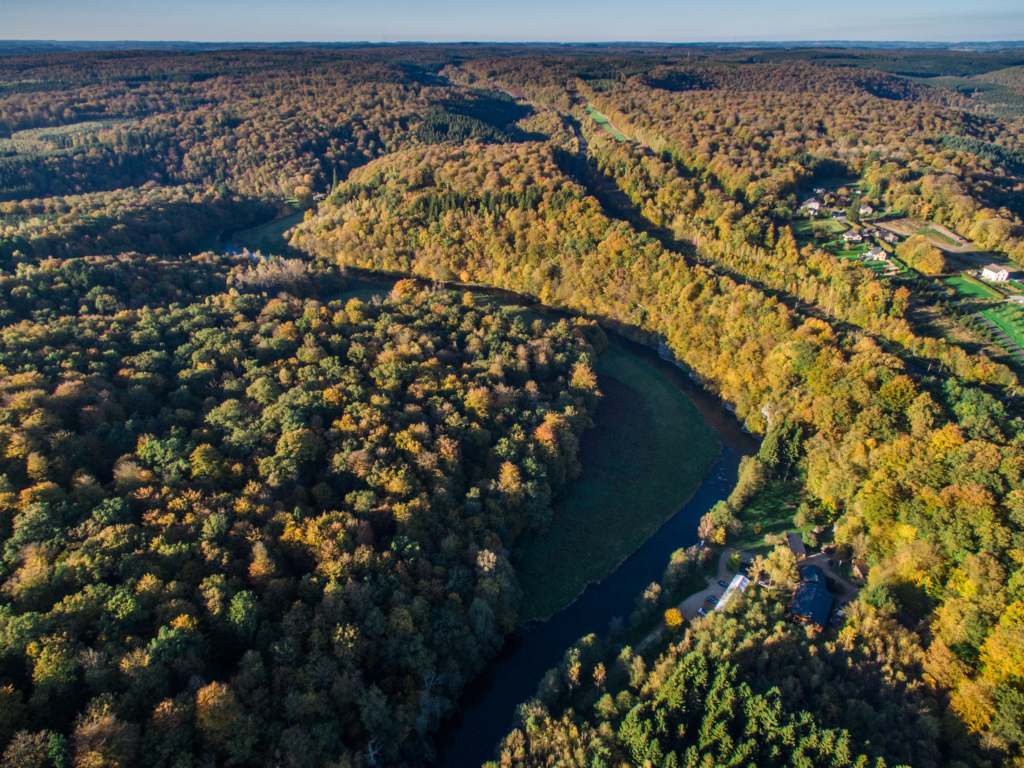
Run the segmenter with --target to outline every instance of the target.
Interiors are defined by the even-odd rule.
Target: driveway
[[[702,607],[710,612],[715,606],[705,600],[710,595],[720,600],[726,589],[719,585],[717,581],[724,581],[728,584],[734,575],[727,568],[728,561],[735,550],[728,547],[719,558],[717,572],[714,576],[708,574],[710,585],[703,590],[688,597],[676,606],[680,611],[685,619],[689,621],[699,618],[698,609]]]

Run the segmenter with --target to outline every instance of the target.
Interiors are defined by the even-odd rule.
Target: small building
[[[981,275],[982,279],[997,282],[1004,282],[1008,280],[1010,275],[1009,270],[1003,266],[995,264],[990,264],[982,270]]]
[[[874,210],[871,206],[866,204],[862,204],[859,208],[859,214],[862,216],[867,216],[873,214]]]
[[[313,200],[318,202],[326,199],[327,195],[322,193],[320,193],[313,196]]]
[[[807,554],[805,545],[800,534],[792,532],[787,532],[786,535],[787,542],[790,549],[798,558],[806,557]]]
[[[1008,301],[1015,304],[1024,305],[1024,295],[1013,295],[1008,298]]]
[[[812,214],[816,214],[819,210],[821,206],[819,202],[814,198],[809,198],[803,202],[801,207],[806,209]]]
[[[895,244],[900,242],[900,238],[896,233],[889,231],[884,234],[883,238],[886,242],[891,244]]]
[[[866,561],[859,559],[853,559],[851,562],[852,566],[852,570],[854,577],[866,582],[870,569]]]
[[[851,231],[844,233],[843,238],[845,242],[850,243],[859,243],[863,241],[863,237],[861,233],[856,231]]]
[[[825,195],[827,190],[823,187],[817,187],[813,190],[816,195]]]
[[[872,248],[864,254],[863,259],[866,261],[887,261],[889,258],[889,253],[882,248],[877,246]]]
[[[737,573],[732,580],[721,598],[715,608],[716,611],[722,611],[725,606],[737,593],[742,594],[750,583],[750,579],[741,573]]]
[[[789,609],[789,614],[796,623],[806,626],[810,626],[822,631],[827,625],[832,603],[832,597],[823,582],[803,582],[797,587]]]

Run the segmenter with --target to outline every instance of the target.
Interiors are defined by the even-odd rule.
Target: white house
[[[1003,282],[1009,279],[1009,272],[1006,267],[995,264],[990,264],[983,269],[981,275],[982,279],[997,282]]]
[[[899,242],[899,236],[895,233],[890,231],[886,232],[883,238],[888,243],[894,244]]]
[[[807,209],[811,214],[817,214],[821,206],[819,202],[814,198],[809,198],[803,202],[802,207]]]
[[[865,261],[887,261],[889,257],[888,251],[887,253],[883,248],[875,246],[862,256]]]
[[[845,242],[850,243],[859,243],[863,241],[863,237],[860,232],[852,231],[844,233],[843,238]]]
[[[1024,295],[1013,295],[1008,298],[1008,302],[1014,303],[1020,305],[1024,305]]]
[[[865,216],[870,215],[875,211],[870,205],[862,204],[859,209],[860,216]]]

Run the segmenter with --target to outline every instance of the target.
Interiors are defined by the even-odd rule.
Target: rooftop
[[[787,532],[786,535],[788,545],[793,553],[801,557],[806,557],[806,549],[801,536],[799,533]]]
[[[820,567],[815,565],[807,565],[805,566],[800,566],[799,570],[802,582],[809,583],[817,583],[824,584],[825,580],[824,573]]]
[[[806,620],[821,628],[825,628],[832,603],[832,596],[827,590],[824,583],[810,582],[803,582],[798,587],[794,595],[789,612],[793,617]]]
[[[737,573],[732,580],[724,593],[715,608],[716,611],[721,611],[728,602],[737,593],[743,593],[751,581],[741,573]]]

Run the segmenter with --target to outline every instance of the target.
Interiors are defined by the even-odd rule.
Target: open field
[[[967,249],[971,247],[970,243],[958,241],[955,233],[943,226],[935,223],[911,219],[895,219],[883,222],[879,226],[892,231],[903,237],[910,237],[918,234],[923,235],[935,246],[947,249]]]
[[[1008,338],[1020,347],[1024,347],[1024,308],[1008,303],[1004,303],[993,307],[978,311],[982,316],[999,327]]]
[[[942,281],[947,285],[953,288],[960,294],[966,297],[976,299],[983,299],[1002,298],[1002,294],[995,289],[968,275],[962,275],[955,277],[946,278]]]
[[[580,458],[583,468],[580,477],[565,488],[554,505],[554,517],[548,531],[521,544],[514,564],[524,591],[521,620],[550,617],[571,603],[588,582],[603,578],[636,549],[692,496],[720,452],[717,437],[687,396],[645,363],[612,346],[597,359],[596,369],[604,396],[597,412],[597,427],[586,432],[581,439]]]
[[[765,542],[765,536],[769,534],[779,535],[788,531],[799,530],[810,530],[812,526],[801,529],[796,529],[793,525],[793,520],[799,500],[795,484],[778,481],[769,483],[744,509],[739,517],[743,524],[743,530],[737,538],[729,537],[726,544],[738,551],[766,555],[772,550]],[[760,524],[760,531],[755,527]]]
[[[588,104],[586,108],[588,112],[595,121],[599,125],[607,132],[619,141],[622,142],[628,141],[626,137],[612,127],[606,117],[595,110]]]
[[[235,243],[252,251],[258,250],[264,255],[289,255],[293,252],[289,247],[285,236],[285,232],[303,221],[304,212],[298,212],[249,229],[239,231],[234,234],[233,239]]]

